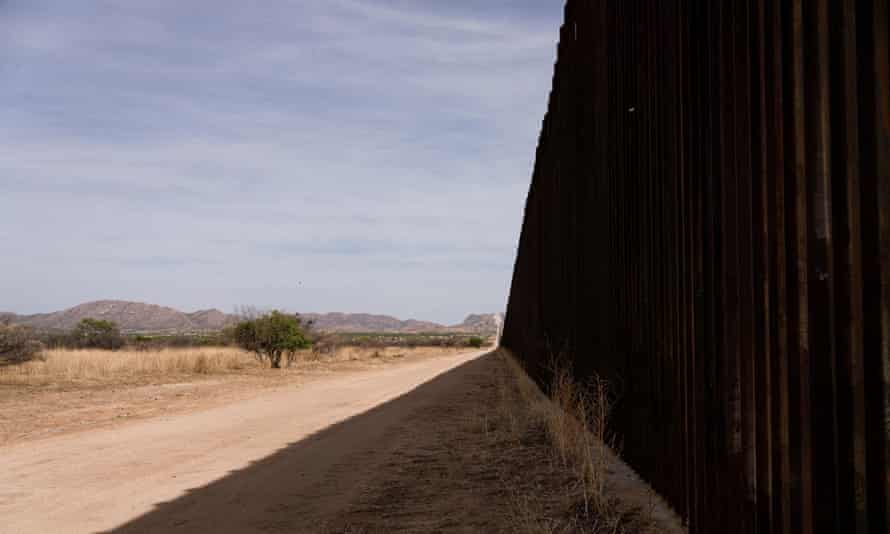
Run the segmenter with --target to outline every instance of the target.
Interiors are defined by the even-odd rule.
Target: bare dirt
[[[224,374],[173,374],[156,376],[132,374],[103,381],[67,381],[62,378],[49,384],[0,384],[0,447],[82,431],[110,428],[163,415],[191,412],[260,396],[281,388],[294,386],[322,378],[360,371],[369,371],[390,366],[459,354],[459,349],[427,347],[415,348],[362,349],[347,347],[342,349],[333,357],[316,361],[302,361],[292,367],[279,370],[251,368]]]
[[[138,522],[128,531],[157,532],[179,529],[200,532],[242,532],[267,531],[274,517],[283,513],[293,521],[317,521],[318,517],[338,511],[348,493],[332,490],[330,495],[311,490],[338,474],[337,483],[347,487],[373,472],[372,464],[361,460],[363,454],[374,453],[386,441],[389,429],[403,425],[403,419],[424,404],[397,404],[372,421],[329,427],[400,396],[440,374],[481,355],[477,352],[321,377],[212,408],[170,416],[163,416],[116,427],[18,443],[0,448],[0,533],[95,532],[114,528],[141,515],[155,511],[144,519],[156,526],[142,528]],[[247,477],[235,485],[224,482],[234,476]],[[308,507],[315,518],[292,507]],[[171,509],[164,501],[179,503]]]
[[[28,440],[0,448],[0,533],[87,532],[142,533],[156,532],[233,533],[274,532],[365,534],[392,532],[629,532],[621,529],[575,529],[580,496],[571,474],[559,466],[540,427],[521,422],[523,407],[515,394],[505,393],[508,372],[500,356],[465,353],[308,379],[219,406],[39,440]],[[631,516],[646,513],[637,506],[627,510]],[[506,413],[504,400],[514,399]]]

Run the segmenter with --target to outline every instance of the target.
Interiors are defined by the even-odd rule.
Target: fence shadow
[[[488,354],[452,369],[392,400],[319,431],[202,487],[191,489],[179,498],[156,504],[152,510],[122,525],[104,532],[111,534],[170,532],[232,533],[267,532],[325,532],[323,518],[335,517],[357,492],[361,482],[370,478],[384,455],[379,452],[395,443],[402,421],[436,402],[493,355]]]

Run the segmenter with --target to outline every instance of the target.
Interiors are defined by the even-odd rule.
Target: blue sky
[[[0,311],[42,312],[107,298],[147,301],[188,310],[252,305],[302,311],[363,311],[447,322],[459,322],[466,313],[504,309],[540,123],[546,108],[562,8],[560,0],[266,0],[257,3],[225,0],[162,0],[140,1],[0,0],[0,247]]]

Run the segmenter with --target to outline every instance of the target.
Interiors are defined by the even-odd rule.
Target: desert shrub
[[[327,348],[331,346],[340,347],[355,347],[369,349],[392,347],[413,348],[426,347],[447,348],[484,347],[488,341],[484,336],[480,336],[457,333],[402,333],[398,334],[388,333],[329,333],[318,336],[318,354],[324,354]],[[476,341],[469,341],[474,337],[479,339]]]
[[[288,355],[288,362],[292,361],[294,353],[299,350],[311,347],[311,342],[306,336],[299,316],[284,314],[276,310],[268,314],[251,319],[243,320],[234,327],[233,336],[237,345],[244,349],[255,353],[259,360],[268,360],[273,368],[280,368],[283,355]]]
[[[0,365],[7,365],[21,363],[38,358],[41,354],[43,349],[43,345],[34,335],[30,329],[20,326],[4,323],[0,323]]]
[[[126,343],[128,347],[138,350],[160,350],[170,348],[187,348],[220,347],[233,345],[232,337],[227,331],[222,332],[215,332],[195,334],[158,334],[154,335],[140,334],[134,334],[126,337]]]
[[[480,348],[484,346],[485,340],[480,337],[473,336],[475,337],[470,337],[467,342],[468,346],[475,348]]]
[[[67,348],[75,348],[72,339],[70,332],[54,331],[43,331],[45,332],[34,333],[47,349]]]
[[[79,322],[70,335],[73,345],[79,348],[95,348],[109,350],[117,350],[124,346],[125,341],[118,327],[114,322],[89,318],[85,318]]]
[[[312,351],[314,357],[332,356],[343,343],[340,338],[334,335],[319,335],[314,341],[312,345]]]
[[[135,350],[147,351],[152,349],[154,345],[154,338],[148,335],[136,334],[138,335],[133,335],[127,338],[127,346]]]

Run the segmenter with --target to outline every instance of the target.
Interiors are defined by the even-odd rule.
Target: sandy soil
[[[0,447],[0,533],[73,532],[153,533],[160,532],[375,534],[393,532],[428,533],[644,532],[636,530],[578,528],[579,490],[572,477],[555,458],[542,428],[530,423],[513,377],[499,354],[466,353],[320,377],[264,391],[253,397],[206,409]],[[670,516],[622,464],[616,463],[610,475],[619,481],[616,502],[631,516]],[[683,532],[677,526],[656,531]]]
[[[111,378],[105,381],[57,381],[48,385],[0,384],[0,447],[28,441],[88,430],[110,428],[163,415],[191,412],[256,397],[284,387],[288,387],[325,377],[458,354],[460,349],[414,348],[359,349],[348,347],[341,350],[333,357],[318,361],[302,361],[287,369],[277,370],[252,368],[225,374],[206,375],[194,374],[149,376],[137,374]]]
[[[306,526],[337,511],[347,501],[352,483],[373,472],[373,463],[364,461],[362,456],[384,450],[390,429],[403,426],[405,417],[423,406],[423,402],[388,411],[377,420],[330,426],[396,398],[444,372],[481,355],[477,352],[321,377],[209,409],[141,421],[104,430],[83,432],[0,447],[0,533],[91,532],[113,529],[143,514],[149,514],[122,530],[138,532],[158,532],[178,529],[199,532],[257,532],[274,530],[279,514]],[[337,483],[324,492],[324,483],[333,479]],[[245,477],[232,485],[232,477]],[[175,505],[159,504],[171,500]]]

